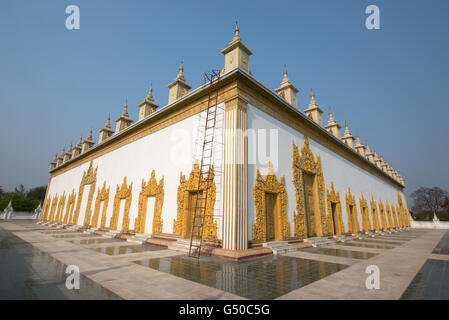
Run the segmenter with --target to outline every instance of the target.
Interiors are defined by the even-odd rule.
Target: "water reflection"
[[[135,253],[149,251],[153,251],[166,250],[166,248],[144,244],[142,245],[120,246],[110,247],[96,248],[92,249],[94,250],[101,253],[109,255],[117,255]]]
[[[112,242],[126,241],[127,240],[123,240],[111,238],[103,238],[99,239],[82,239],[70,240],[66,240],[66,241],[74,244],[83,245],[87,245],[103,243]]]
[[[392,246],[384,244],[380,244],[372,243],[373,244],[367,243],[361,243],[349,242],[345,242],[343,243],[339,243],[339,245],[348,246],[362,247],[367,248],[386,249],[391,249],[395,247],[393,246]]]
[[[246,262],[233,262],[217,258],[202,256],[200,261],[184,256],[140,260],[135,263],[145,266],[186,279],[251,299],[273,299],[339,271],[347,267],[346,265],[282,256],[273,256],[261,258]]]
[[[368,259],[378,254],[375,253],[358,251],[355,251],[347,250],[332,248],[305,248],[307,249],[303,249],[300,251],[307,252],[321,254],[334,256],[347,258],[360,259]]]

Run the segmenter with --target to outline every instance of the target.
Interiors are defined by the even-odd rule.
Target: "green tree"
[[[8,205],[10,201],[12,202],[12,206],[15,212],[16,211],[21,211],[32,212],[39,204],[40,200],[36,199],[31,199],[24,195],[19,193],[11,192],[12,193],[7,193],[0,201],[0,210],[4,210]]]
[[[43,202],[45,197],[46,191],[47,186],[38,186],[40,187],[31,188],[26,194],[28,198],[32,199],[36,199],[41,201],[42,202]]]

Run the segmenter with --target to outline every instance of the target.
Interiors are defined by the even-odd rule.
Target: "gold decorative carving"
[[[348,191],[345,195],[345,204],[348,220],[348,232],[352,233],[356,233],[360,231],[357,214],[357,205],[356,207],[355,197],[351,194],[350,187],[348,187]]]
[[[128,188],[127,183],[127,177],[125,176],[121,187],[117,186],[115,197],[114,196],[113,212],[112,216],[110,220],[110,228],[118,231],[118,222],[120,211],[120,203],[122,199],[125,199],[123,218],[121,231],[129,231],[129,211],[132,198],[132,182]]]
[[[216,186],[215,182],[211,183],[207,180],[213,180],[214,176],[214,169],[212,165],[206,176],[200,176],[199,164],[196,162],[193,167],[193,168],[187,181],[184,174],[180,173],[180,185],[178,186],[177,197],[177,216],[173,224],[173,233],[180,235],[183,238],[189,238],[191,234],[193,222],[193,205],[191,200],[196,197],[197,192],[205,193],[208,186],[204,221],[203,232],[203,239],[214,240],[217,236],[217,223],[213,218],[216,195]]]
[[[103,186],[104,187],[98,189],[97,196],[95,202],[94,214],[92,218],[91,224],[94,228],[98,226],[98,220],[100,215],[100,211],[101,203],[103,200],[103,204],[101,216],[100,227],[104,227],[106,223],[106,213],[108,205],[109,199],[109,195],[110,187],[106,188],[106,181],[104,181]]]
[[[373,226],[373,230],[377,230],[376,231],[380,230],[378,214],[377,207],[375,200],[374,201],[372,194],[371,196],[370,204],[371,210],[371,214]]]
[[[404,206],[401,195],[400,195],[398,191],[397,195],[398,205],[397,215],[398,214],[399,225],[401,228],[410,226],[410,220],[408,217],[409,214],[407,209]]]
[[[63,193],[60,197],[58,205],[57,213],[55,218],[55,222],[62,223],[63,209],[64,209],[66,197],[65,192],[64,191]]]
[[[331,180],[331,186],[330,191],[326,188],[327,212],[328,221],[329,227],[329,234],[334,234],[339,235],[345,232],[344,224],[343,222],[341,208],[341,204],[339,192],[335,192],[333,183]]]
[[[296,209],[293,213],[294,223],[294,234],[300,238],[305,238],[313,236],[322,236],[328,234],[329,226],[328,218],[325,211],[324,188],[324,181],[321,164],[320,155],[318,154],[315,161],[313,153],[310,148],[307,136],[304,136],[304,142],[300,149],[301,153],[300,155],[297,147],[292,140],[292,180],[294,185],[295,191]]]
[[[55,213],[57,206],[58,201],[58,197],[57,193],[56,193],[53,199],[51,207],[50,214],[48,220],[48,221],[53,222],[54,220]]]
[[[75,200],[76,196],[75,189],[72,189],[72,193],[68,195],[68,198],[66,208],[66,212],[63,219],[63,223],[66,224],[72,221],[72,217],[75,206]]]
[[[384,206],[382,202],[383,201],[379,199],[378,202],[379,215],[380,215],[382,229],[385,230],[387,229],[387,227],[385,215],[385,211]]]
[[[363,194],[363,192],[361,192],[361,196],[359,199],[359,205],[362,218],[362,229],[363,231],[367,231],[371,230],[371,226],[369,216],[369,211],[367,201],[364,197]]]
[[[288,238],[290,234],[290,225],[287,219],[287,193],[285,187],[285,180],[282,175],[279,181],[274,173],[271,161],[269,161],[267,174],[263,177],[260,173],[258,167],[256,170],[256,181],[253,188],[254,190],[255,219],[252,228],[253,239],[256,240],[268,241],[277,240],[283,240]],[[267,210],[267,195],[270,197],[273,204],[272,210]]]
[[[150,179],[146,185],[144,179],[142,179],[142,184],[141,191],[139,195],[138,211],[138,215],[135,221],[134,231],[141,233],[145,233],[145,226],[147,210],[148,197],[155,197],[155,202],[154,207],[152,227],[152,234],[161,233],[162,229],[163,221],[161,217],[162,209],[164,198],[164,177],[160,178],[159,185],[155,177],[155,172],[156,171],[152,170]]]
[[[392,216],[391,210],[388,201],[385,201],[385,207],[387,219],[388,224],[388,228],[391,229],[394,227]]]
[[[91,161],[89,167],[87,171],[83,172],[83,176],[80,183],[78,194],[77,204],[73,218],[71,222],[73,224],[78,224],[79,215],[84,188],[86,185],[90,185],[90,188],[85,213],[84,225],[88,226],[87,225],[90,220],[91,207],[92,201],[94,195],[96,182],[96,176],[98,167],[93,168],[93,161]]]
[[[43,212],[41,217],[41,221],[47,221],[49,212],[51,205],[51,198],[48,194],[44,205]]]

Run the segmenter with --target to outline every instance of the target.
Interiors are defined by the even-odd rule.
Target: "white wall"
[[[262,175],[266,174],[268,161],[264,159],[264,151],[261,158],[257,153],[261,150],[257,146],[260,139],[257,133],[258,129],[267,129],[266,145],[274,146],[273,142],[268,145],[270,129],[277,130],[277,137],[278,151],[266,149],[268,157],[273,163],[277,178],[284,174],[287,193],[287,216],[290,223],[290,234],[294,235],[293,214],[295,207],[295,197],[292,179],[292,138],[299,149],[303,143],[304,135],[280,122],[255,107],[248,105],[248,129],[256,129],[256,135],[248,134],[248,156],[256,161],[250,161],[248,170],[249,218],[249,235],[252,240],[252,225],[255,220],[255,215],[253,195],[253,186],[255,182],[255,171],[257,165]],[[350,186],[351,194],[355,195],[359,224],[361,228],[361,216],[358,199],[362,190],[365,198],[369,201],[371,193],[376,201],[380,199],[385,203],[386,199],[390,203],[397,203],[397,189],[387,183],[336,154],[309,138],[309,143],[315,157],[320,154],[325,185],[330,190],[330,181],[334,183],[335,191],[339,191],[342,208],[342,213],[344,224],[347,231],[347,215],[345,205],[345,193]]]
[[[173,233],[173,222],[177,214],[177,189],[179,185],[180,172],[186,175],[187,180],[193,167],[194,159],[198,158],[199,146],[202,140],[202,135],[198,137],[200,122],[204,125],[206,111],[199,114],[192,116],[177,123],[110,152],[97,158],[93,162],[94,167],[98,166],[96,188],[92,206],[93,212],[98,189],[102,187],[105,180],[110,189],[106,225],[109,226],[109,222],[112,215],[114,197],[117,185],[122,186],[124,176],[126,176],[128,185],[132,182],[132,199],[130,209],[130,229],[133,229],[138,210],[138,201],[142,179],[147,182],[151,175],[151,172],[154,168],[158,182],[164,175],[164,201],[162,209],[163,233]],[[78,198],[78,190],[83,173],[89,166],[89,162],[57,176],[51,180],[48,196],[53,197],[57,192],[59,196],[65,191],[67,195],[74,188]],[[216,158],[215,165],[216,171],[221,171],[222,148],[223,114],[223,105],[219,105],[215,132],[216,150]],[[220,173],[216,173],[217,195],[215,206],[217,213],[221,208],[221,192]],[[80,211],[78,223],[82,225],[84,218],[84,211]],[[221,236],[221,219],[217,216],[218,226],[218,235]],[[120,211],[119,225],[121,225],[124,211]],[[146,218],[153,219],[153,212]],[[82,198],[88,198],[85,190]]]

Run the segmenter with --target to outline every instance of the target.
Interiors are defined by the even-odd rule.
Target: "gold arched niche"
[[[331,186],[330,190],[326,188],[327,212],[328,223],[329,229],[329,234],[334,234],[339,235],[345,232],[344,224],[343,222],[341,208],[341,204],[339,192],[335,192],[333,182],[331,182]]]
[[[122,199],[125,199],[123,218],[121,231],[129,231],[129,211],[132,198],[132,182],[128,188],[127,183],[127,177],[125,176],[121,187],[117,185],[116,193],[114,199],[113,209],[113,213],[110,222],[110,228],[116,230],[118,229],[118,222],[120,211],[120,203]]]
[[[85,213],[84,225],[87,226],[90,219],[91,206],[93,197],[95,192],[96,178],[97,171],[98,167],[93,168],[93,161],[91,161],[89,167],[87,171],[83,172],[83,176],[80,183],[76,208],[71,223],[74,224],[78,224],[79,217],[81,204],[83,196],[84,187],[87,185],[90,185],[90,188]]]
[[[75,205],[75,202],[76,194],[74,189],[72,189],[72,193],[68,195],[67,203],[66,208],[66,212],[63,219],[63,223],[66,224],[72,221],[72,217]]]
[[[369,212],[367,200],[364,198],[363,193],[362,191],[359,200],[359,205],[362,218],[362,229],[363,231],[367,231],[371,230],[371,226],[369,216]]]
[[[64,191],[59,200],[57,212],[55,219],[55,222],[62,223],[63,209],[64,209],[66,197],[65,193]]]
[[[386,199],[385,204],[385,209],[387,218],[388,226],[389,229],[393,229],[394,226],[392,217],[391,208],[388,201]]]
[[[102,215],[101,217],[100,226],[104,228],[106,221],[106,211],[108,206],[109,198],[109,193],[110,189],[108,186],[106,189],[106,181],[104,181],[102,188],[98,188],[97,195],[95,202],[94,213],[92,219],[91,224],[93,227],[97,227],[100,213],[101,202],[103,201]]]
[[[378,202],[378,208],[381,221],[381,226],[383,230],[386,230],[387,228],[387,226],[385,214],[385,209],[383,203],[381,199],[379,199]]]
[[[304,238],[315,236],[319,237],[328,234],[329,226],[328,218],[325,211],[324,188],[324,181],[321,164],[320,155],[318,154],[315,161],[314,156],[310,148],[308,138],[304,135],[304,142],[300,149],[301,153],[300,155],[297,147],[292,140],[292,179],[295,190],[296,209],[293,213],[294,223],[294,232],[297,237]]]
[[[180,173],[180,184],[177,191],[177,216],[173,223],[173,233],[180,235],[181,238],[189,238],[191,235],[193,223],[193,207],[198,191],[202,194],[207,194],[203,233],[203,239],[214,240],[217,236],[217,223],[213,218],[216,195],[216,186],[214,180],[214,168],[211,166],[206,176],[201,176],[198,162],[195,162],[194,165],[187,181],[184,174]]]
[[[355,200],[355,197],[351,194],[350,187],[348,187],[348,191],[345,195],[345,204],[348,220],[348,232],[352,233],[356,233],[360,231],[357,214],[357,208]]]
[[[370,206],[371,210],[371,214],[373,225],[373,230],[379,231],[378,230],[380,229],[379,222],[377,207],[376,201],[374,200],[373,195],[371,195]]]
[[[253,197],[255,209],[255,219],[252,228],[253,239],[263,241],[284,240],[288,238],[290,234],[290,225],[287,219],[287,193],[285,187],[285,180],[282,175],[279,181],[274,173],[271,161],[269,161],[267,174],[263,177],[260,173],[258,167],[256,170],[256,181],[253,188]],[[272,208],[267,210],[268,205],[267,201],[272,204]]]
[[[57,193],[56,193],[53,199],[49,216],[48,221],[52,222],[54,221],[55,213],[56,210],[59,197],[58,197]]]
[[[138,215],[135,220],[135,224],[134,229],[136,232],[143,233],[145,232],[145,228],[147,209],[148,197],[155,197],[155,202],[154,207],[152,227],[152,234],[158,233],[162,232],[163,221],[161,217],[162,209],[164,198],[164,177],[162,177],[158,183],[155,177],[155,170],[152,170],[151,175],[146,185],[144,178],[142,180],[142,184],[141,191],[139,195],[138,211]]]
[[[391,208],[392,209],[394,217],[395,220],[396,218],[397,224],[396,228],[400,228],[400,223],[399,210],[399,206],[395,207],[393,204]]]

